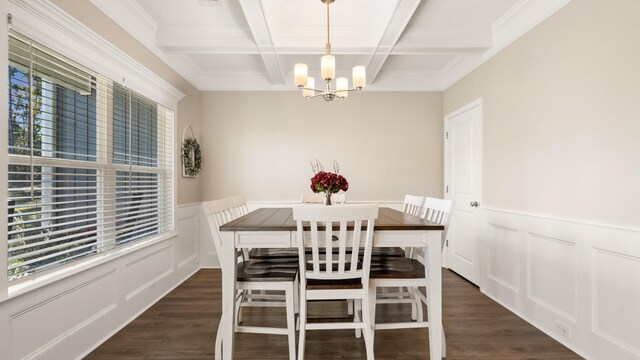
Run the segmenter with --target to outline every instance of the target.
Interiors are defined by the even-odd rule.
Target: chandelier
[[[325,90],[315,89],[315,78],[308,76],[308,65],[301,63],[296,64],[294,72],[295,78],[295,83],[298,89],[302,91],[302,95],[307,99],[315,98],[321,96],[327,101],[331,101],[335,98],[345,99],[350,91],[360,91],[366,86],[366,71],[364,66],[355,66],[352,70],[352,82],[353,88],[349,88],[348,79],[344,77],[335,78],[336,72],[335,69],[335,57],[331,54],[330,31],[330,19],[329,12],[330,4],[336,0],[320,0],[326,4],[327,12],[327,34],[326,53],[321,59],[321,77],[325,84]],[[335,79],[335,90],[332,86],[332,81]]]

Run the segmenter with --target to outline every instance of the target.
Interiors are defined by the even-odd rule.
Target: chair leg
[[[371,305],[367,295],[366,299],[361,300],[362,308],[362,320],[364,327],[362,330],[364,336],[367,358],[369,360],[374,360],[374,341],[372,329],[371,309]]]
[[[375,335],[376,314],[377,294],[377,288],[374,286],[370,286],[368,291],[369,307],[369,314],[370,314],[369,318],[371,331],[372,342],[374,345]]]
[[[416,318],[411,320],[417,320],[417,322],[423,322],[424,320],[422,301],[418,294],[418,292],[421,290],[417,287],[412,287],[408,289],[411,296],[414,301],[412,307],[415,307],[416,311]]]
[[[446,358],[446,342],[444,330],[443,325],[442,328],[442,357],[445,358]]]
[[[236,320],[236,325],[238,325],[242,323],[242,308],[241,304],[245,302],[246,298],[247,290],[241,290],[241,292],[239,298],[236,302],[236,315],[237,313]]]
[[[430,323],[432,318],[431,311],[432,307],[431,306],[430,298],[431,297],[427,296],[427,312],[428,320]],[[429,339],[429,343],[432,344],[434,343],[432,327],[429,327],[428,331]],[[429,352],[430,352],[430,347],[426,350]],[[427,287],[427,291],[428,293],[428,289]]]
[[[299,297],[300,299],[299,292],[299,283],[297,279],[293,284],[293,290],[294,308],[294,312],[297,314],[299,314],[300,305],[299,304]]]
[[[348,315],[354,315],[354,306],[353,301],[352,299],[348,299],[347,302],[347,307]]]
[[[415,302],[414,300],[411,304],[411,320],[415,321],[418,319],[417,312],[417,307]],[[411,297],[412,298],[413,298],[412,294]],[[410,293],[411,295],[411,290]]]
[[[307,305],[306,296],[304,293],[305,289],[301,289],[300,296],[300,313],[299,317],[300,325],[299,339],[298,354],[298,360],[304,360],[305,352],[306,329],[307,317]]]
[[[360,299],[354,299],[354,323],[358,323],[362,321],[361,315],[362,317],[362,300]],[[357,328],[356,330],[355,328],[355,337],[357,338],[361,338],[362,334],[362,329]]]
[[[215,352],[214,359],[217,360],[221,360],[222,358],[222,329],[222,322],[220,322],[218,328],[215,341]]]
[[[287,324],[288,338],[289,350],[289,354],[290,360],[296,360],[296,342],[295,313],[294,286],[292,282],[291,284],[287,284],[285,292],[286,304]]]

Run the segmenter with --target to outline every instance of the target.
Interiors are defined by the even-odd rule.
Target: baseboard
[[[585,354],[580,350],[576,348],[572,345],[568,343],[563,339],[536,322],[509,306],[490,294],[481,289],[480,288],[480,292],[492,300],[516,315],[521,318],[547,335],[580,356],[587,360],[596,360],[591,358]]]
[[[126,321],[120,325],[106,336],[86,351],[76,358],[78,360],[82,359],[104,343],[142,314],[175,289],[191,277],[201,269],[198,265],[193,272],[189,273],[173,286],[164,292],[153,301],[132,316]]]

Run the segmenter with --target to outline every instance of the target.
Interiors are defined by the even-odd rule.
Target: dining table
[[[269,248],[298,248],[296,233],[297,226],[293,216],[293,207],[281,207],[279,208],[260,208],[220,226],[219,230],[222,237],[222,252],[219,256],[222,270],[222,308],[221,327],[223,342],[222,359],[231,360],[234,354],[234,325],[237,315],[235,309],[236,285],[236,256],[238,249]],[[442,276],[441,268],[444,226],[386,207],[380,207],[378,217],[375,221],[373,247],[423,248],[425,256],[425,283],[428,287],[430,304],[429,333],[429,340],[430,359],[441,359],[443,351],[442,344]]]

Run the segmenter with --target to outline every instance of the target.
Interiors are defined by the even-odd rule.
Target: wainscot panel
[[[640,230],[569,219],[564,219],[499,209],[484,209],[484,228],[482,242],[481,291],[582,356],[589,359],[640,359],[640,302]]]
[[[193,229],[199,229],[201,204],[176,207],[176,235],[131,252],[35,289],[12,297],[0,304],[0,318],[7,320],[0,322],[2,338],[0,345],[0,359],[12,360],[33,358],[44,359],[79,359],[103,342],[199,269],[198,256],[198,238]]]

